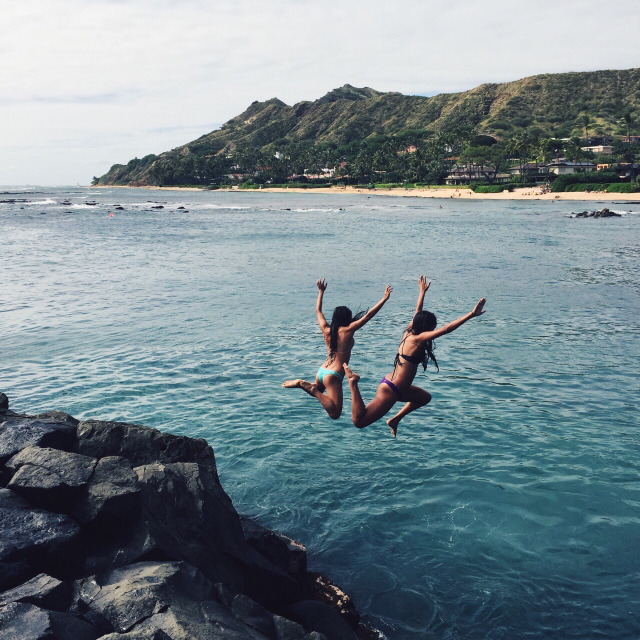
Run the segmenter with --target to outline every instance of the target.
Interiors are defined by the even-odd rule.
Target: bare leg
[[[354,372],[344,363],[344,368],[350,388],[352,400],[352,420],[355,425],[359,417],[365,413],[366,409],[357,383],[360,379],[359,375]]]
[[[324,377],[325,398],[334,404],[331,412],[323,403],[323,405],[332,419],[338,419],[342,413],[343,403],[343,389],[342,380],[333,375],[329,375]]]
[[[363,428],[375,422],[388,412],[395,402],[395,395],[391,389],[385,390],[384,385],[380,385],[373,400],[365,407],[363,400],[358,387],[359,376],[355,373],[345,364],[344,369],[349,383],[352,399],[352,421],[355,426],[359,428]]]
[[[286,388],[300,388],[310,395],[318,400],[331,418],[335,419],[339,418],[341,412],[342,404],[340,402],[340,408],[338,408],[332,399],[326,396],[318,389],[317,385],[301,379],[286,380],[282,386]]]
[[[412,385],[406,395],[408,401],[398,413],[387,421],[394,439],[396,436],[398,424],[403,417],[429,403],[432,398],[431,394],[425,390]]]

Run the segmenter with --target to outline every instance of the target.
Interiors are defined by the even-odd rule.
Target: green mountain
[[[497,84],[484,84],[465,92],[424,97],[382,92],[345,85],[312,102],[303,101],[291,106],[276,98],[251,104],[245,112],[224,124],[221,128],[165,153],[132,160],[126,165],[115,165],[103,176],[93,181],[98,184],[140,185],[206,183],[228,172],[243,172],[243,163],[249,166],[248,156],[254,156],[253,169],[269,161],[275,151],[284,150],[291,157],[304,149],[324,150],[324,161],[349,160],[349,153],[372,140],[398,139],[406,143],[419,144],[439,134],[447,135],[458,130],[489,135],[502,139],[526,128],[539,136],[567,137],[584,135],[586,118],[589,135],[625,135],[624,114],[630,112],[640,114],[640,69],[538,75],[512,82]]]

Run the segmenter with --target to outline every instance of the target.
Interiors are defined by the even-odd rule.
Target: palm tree
[[[627,129],[627,136],[628,146],[630,149],[631,139],[630,134],[632,123],[633,125],[633,120],[632,115],[630,111],[626,111],[624,115],[624,119]]]
[[[527,130],[523,130],[516,135],[513,142],[513,149],[518,152],[519,156],[520,171],[521,181],[524,181],[524,167],[527,163],[529,155],[529,151],[532,145],[535,141]]]
[[[550,160],[551,154],[549,148],[551,142],[551,138],[538,138],[535,148],[536,163],[540,163],[544,165]]]
[[[573,137],[565,143],[565,152],[568,157],[576,164],[579,162],[582,156],[582,150],[580,141],[578,137]]]
[[[585,136],[585,140],[588,144],[589,141],[588,136],[588,128],[590,123],[590,119],[588,114],[584,114],[582,117],[582,124],[584,128]]]

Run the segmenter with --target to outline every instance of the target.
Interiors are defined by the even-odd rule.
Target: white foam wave
[[[56,201],[50,198],[47,198],[47,199],[29,202],[20,203],[21,205],[36,206],[52,204],[56,204]]]
[[[255,207],[245,206],[222,205],[212,204],[194,204],[189,207],[192,209],[216,209],[239,210],[247,210]]]
[[[344,211],[344,209],[326,208],[298,208],[294,209],[291,209],[291,211],[296,212],[337,212]],[[286,210],[288,209],[283,209]]]

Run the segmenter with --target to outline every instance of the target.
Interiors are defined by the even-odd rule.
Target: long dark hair
[[[346,326],[366,315],[367,310],[361,311],[355,314],[355,317],[347,306],[339,306],[334,309],[330,325],[329,356],[331,358],[335,357],[338,344],[338,331],[339,327]]]
[[[437,325],[437,321],[436,317],[432,312],[426,311],[420,311],[415,314],[408,332],[409,333],[415,335],[428,331],[433,331]],[[439,372],[439,367],[433,351],[434,347],[432,340],[427,340],[423,346],[423,357],[422,361],[423,369],[426,370],[429,360],[431,360]],[[402,366],[399,356],[396,354],[396,365]],[[405,335],[403,342],[407,339]]]

